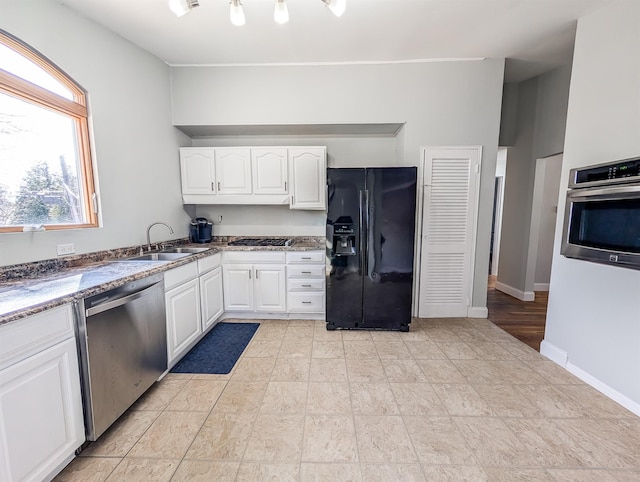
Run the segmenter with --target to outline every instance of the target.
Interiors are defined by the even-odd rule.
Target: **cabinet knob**
[[[221,184],[219,180],[217,184],[218,184],[218,189],[220,192],[221,188]]]
[[[302,301],[302,304],[311,304],[311,301]]]
[[[303,271],[300,273],[305,274],[311,274],[311,272],[309,271]]]
[[[214,182],[211,182],[211,190],[214,191],[215,191],[215,189]]]
[[[310,285],[302,285],[302,287],[309,288],[312,286]]]

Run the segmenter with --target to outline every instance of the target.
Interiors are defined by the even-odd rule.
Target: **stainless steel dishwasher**
[[[81,373],[85,422],[87,440],[94,441],[138,399],[160,376],[167,368],[167,350],[163,275],[159,274],[129,283],[118,288],[89,297],[76,303],[76,311],[78,322],[78,343],[81,361]]]

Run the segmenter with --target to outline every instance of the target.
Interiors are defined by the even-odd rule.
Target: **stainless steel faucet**
[[[151,251],[150,235],[150,231],[153,226],[159,224],[161,224],[165,226],[169,229],[170,234],[173,234],[174,232],[172,228],[169,224],[162,222],[154,222],[148,226],[146,234],[147,236],[147,247],[148,251]]]

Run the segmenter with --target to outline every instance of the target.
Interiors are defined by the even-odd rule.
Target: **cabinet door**
[[[0,472],[0,481],[35,480],[49,480],[53,473],[85,440],[78,365],[75,339],[71,338],[0,371]]]
[[[255,311],[278,312],[282,312],[286,311],[285,266],[263,265],[255,265]]]
[[[260,148],[251,150],[253,181],[253,194],[286,194],[288,191],[287,181],[288,177],[287,158],[287,150],[284,148]]]
[[[181,148],[180,152],[181,176],[182,194],[205,194],[210,195],[216,193],[215,171],[214,148]]]
[[[222,270],[219,266],[212,271],[200,277],[200,284],[201,306],[203,331],[206,331],[218,318],[223,312],[223,299],[222,276]]]
[[[326,153],[324,148],[320,147],[314,147],[310,148],[292,148],[288,149],[289,168],[291,180],[290,182],[292,194],[290,208],[296,209],[322,210],[326,209]]]
[[[166,312],[167,322],[167,336],[169,367],[179,357],[202,332],[201,322],[199,286],[198,279],[194,279],[169,291],[165,295]]]
[[[251,194],[252,190],[250,148],[215,148],[215,160],[218,194]]]
[[[225,311],[253,311],[253,265],[239,264],[223,266],[223,277],[224,307]]]

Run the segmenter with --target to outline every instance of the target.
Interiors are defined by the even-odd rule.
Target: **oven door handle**
[[[636,184],[635,185],[615,186],[603,188],[596,188],[574,189],[568,191],[567,198],[574,202],[578,201],[599,200],[610,198],[614,199],[629,198],[640,198],[640,185]]]
[[[157,283],[156,283],[141,290],[120,298],[110,301],[104,302],[90,308],[86,309],[85,314],[86,318],[123,305],[140,298],[144,296],[147,291],[155,287]]]

